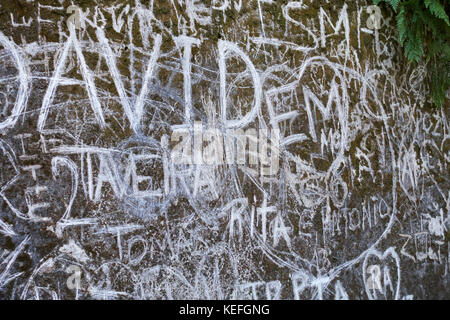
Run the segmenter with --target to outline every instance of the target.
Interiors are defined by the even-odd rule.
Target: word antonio
[[[231,129],[221,130],[217,128],[204,128],[201,122],[195,122],[192,130],[186,127],[176,128],[173,132],[171,138],[171,143],[176,143],[173,147],[171,153],[171,159],[174,164],[179,165],[220,165],[259,166],[260,170],[261,176],[274,175],[278,173],[279,169],[280,130],[276,129],[273,130],[248,128],[247,130],[241,129]]]

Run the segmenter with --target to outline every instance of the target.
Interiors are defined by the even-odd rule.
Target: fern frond
[[[441,3],[437,0],[425,0],[425,4],[426,8],[428,8],[433,15],[445,21],[447,25],[450,25],[449,17],[448,16],[444,8]]]
[[[382,2],[386,2],[395,10],[393,11],[397,11],[398,5],[400,4],[401,0],[374,0],[374,4],[377,5]]]
[[[391,5],[395,12],[396,11],[397,11],[398,6],[401,1],[402,0],[389,0],[390,5]]]
[[[407,24],[406,15],[406,11],[404,7],[403,6],[400,10],[400,11],[397,16],[397,26],[399,34],[399,40],[401,45],[403,45],[406,39],[408,27]]]
[[[397,28],[399,35],[399,41],[404,50],[404,54],[409,62],[419,63],[421,61],[425,62],[427,66],[427,74],[426,78],[430,91],[429,91],[432,102],[437,107],[443,106],[446,100],[446,93],[450,85],[450,20],[447,12],[449,8],[450,0],[373,0],[375,5],[385,1],[396,13],[396,18]]]

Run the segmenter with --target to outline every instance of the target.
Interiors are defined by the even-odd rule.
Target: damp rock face
[[[403,60],[391,11],[364,1],[179,0],[91,1],[18,0],[0,2],[0,160],[0,299],[449,299],[450,190],[449,168],[450,154],[449,101],[439,110],[431,109],[422,66],[414,69]]]

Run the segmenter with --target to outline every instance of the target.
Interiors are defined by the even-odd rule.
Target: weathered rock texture
[[[189,299],[407,299],[450,298],[449,279],[450,192],[449,187],[450,136],[447,104],[440,110],[430,109],[422,67],[413,69],[404,62],[396,37],[392,13],[383,6],[380,11],[364,1],[178,0],[89,1],[43,0],[0,1],[0,107],[1,152],[0,189],[0,298],[5,299]],[[239,131],[268,133],[269,137],[259,136],[255,162],[247,155],[244,164],[225,161],[230,154],[223,141],[232,141]],[[199,125],[218,139],[204,136],[200,156],[207,150],[219,157],[212,163],[177,163],[174,157],[182,139],[186,153],[202,134]],[[266,140],[271,151],[263,150]],[[70,5],[78,6],[67,14]]]

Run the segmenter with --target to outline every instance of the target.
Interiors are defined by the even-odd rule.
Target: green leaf
[[[399,40],[401,44],[402,45],[403,45],[406,39],[407,35],[407,29],[408,29],[406,21],[407,21],[406,18],[405,8],[403,6],[400,10],[400,11],[397,16],[397,26],[399,34]]]
[[[395,10],[393,11],[397,11],[398,6],[401,1],[402,0],[374,0],[374,4],[377,5],[382,2],[386,2]]]
[[[445,10],[448,9],[447,5],[450,4],[450,0],[374,0],[374,5],[385,1],[396,13],[396,21],[400,44],[403,48],[405,57],[408,59],[409,63],[418,63],[423,61],[427,67],[427,74],[426,79],[429,90],[430,97],[435,107],[441,107],[446,101],[446,92],[450,86],[450,20]]]
[[[395,11],[397,11],[398,6],[401,1],[402,0],[390,0],[390,3],[394,10]]]
[[[441,19],[445,21],[447,25],[450,25],[450,23],[448,15],[446,13],[444,8],[441,3],[437,0],[425,0],[425,6],[429,9],[432,14]]]

